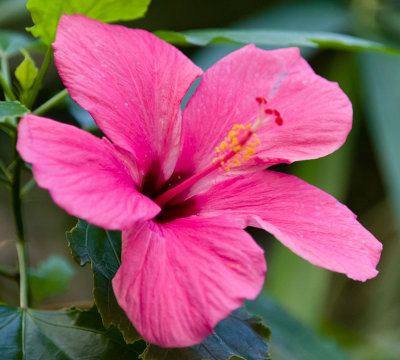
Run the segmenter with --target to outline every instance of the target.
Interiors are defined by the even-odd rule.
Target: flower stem
[[[12,141],[13,145],[12,152],[13,150],[13,158],[15,159],[16,163],[13,169],[12,184],[12,204],[14,219],[16,230],[16,245],[18,257],[20,280],[20,307],[24,309],[28,307],[28,277],[27,273],[28,269],[28,250],[24,235],[24,228],[22,219],[22,215],[20,191],[20,173],[22,161],[16,150],[16,134],[15,134]]]
[[[67,89],[64,89],[56,94],[36,109],[32,112],[33,114],[37,115],[41,115],[43,114],[52,108],[64,99],[68,94],[68,93]]]
[[[30,96],[25,105],[30,109],[34,103],[41,87],[49,66],[53,57],[53,50],[51,46],[49,46],[46,52],[45,57],[41,66],[37,77],[36,78],[31,91]]]

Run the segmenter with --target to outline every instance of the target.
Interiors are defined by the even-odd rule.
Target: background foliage
[[[387,51],[384,47],[371,42],[376,41],[400,49],[400,6],[396,0],[325,0],[297,1],[227,0],[215,1],[153,0],[145,18],[122,24],[151,30],[169,30],[157,34],[180,46],[200,67],[207,68],[229,52],[250,41],[266,48],[302,44],[302,54],[309,60],[316,72],[332,81],[337,81],[350,98],[354,108],[354,127],[344,147],[326,158],[282,166],[278,170],[292,173],[330,193],[349,206],[359,217],[360,222],[385,244],[378,277],[363,284],[315,267],[294,255],[264,232],[254,229],[248,230],[266,250],[268,272],[264,290],[257,301],[247,304],[248,309],[262,316],[272,331],[270,350],[273,359],[323,359],[398,360],[400,356],[399,336],[400,332],[400,165],[398,158],[400,151],[400,57],[389,53],[354,52],[342,49]],[[48,337],[55,321],[75,330],[60,334],[51,340],[54,352],[63,353],[62,358],[83,356],[79,347],[68,349],[61,340],[69,339],[73,342],[83,338],[92,344],[100,359],[117,353],[128,358],[139,356],[145,346],[143,341],[126,346],[121,334],[114,328],[107,329],[102,325],[99,313],[106,319],[104,312],[108,305],[96,300],[97,308],[91,308],[93,282],[98,285],[93,293],[100,298],[118,264],[118,256],[104,263],[100,257],[84,248],[71,248],[73,256],[81,266],[90,261],[90,266],[80,267],[72,261],[63,232],[73,227],[76,221],[54,205],[47,193],[28,181],[23,197],[31,259],[30,282],[34,304],[44,309],[58,309],[74,305],[88,310],[71,309],[48,313],[43,310],[20,311],[18,307],[18,284],[11,278],[0,277],[0,301],[9,304],[0,309],[0,339],[7,339],[10,350],[5,359],[19,358],[23,345],[19,336],[22,324],[27,325],[31,338],[40,339],[41,346],[49,348]],[[16,75],[5,79],[17,89],[24,104],[30,107],[29,93],[40,75],[39,66],[46,58],[41,43],[23,32],[25,27],[33,25],[24,0],[0,0],[0,56],[2,72]],[[0,265],[14,273],[16,259],[9,193],[0,183]],[[7,164],[11,162],[10,143],[7,131],[15,125],[15,117],[25,112],[27,108],[17,103],[8,103],[8,108],[0,108],[0,159]],[[67,99],[61,106],[48,112],[46,116],[94,130],[89,115]],[[52,62],[33,109],[64,88]],[[43,27],[36,25],[32,33],[49,43],[53,36],[54,24],[50,25],[51,30],[43,35]],[[155,347],[151,347],[141,356],[145,359],[169,358]],[[247,354],[228,352],[214,359],[249,358]],[[339,33],[361,37],[370,41],[365,42],[320,32]],[[99,229],[95,238],[105,247],[110,246]],[[179,357],[194,358],[193,349]],[[41,1],[29,0],[32,10]],[[119,326],[127,340],[129,331]],[[117,16],[108,20],[123,20],[127,17]],[[264,338],[268,336],[265,329],[259,330]],[[255,326],[253,320],[241,326]],[[113,321],[109,318],[104,325],[108,327]],[[18,51],[23,46],[30,54]],[[29,180],[28,174],[23,174],[23,180]],[[137,18],[145,12],[138,10]],[[199,350],[199,360],[204,354]],[[62,295],[54,294],[66,290]]]

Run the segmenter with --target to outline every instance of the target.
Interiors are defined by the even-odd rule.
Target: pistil
[[[271,116],[274,118],[277,125],[282,125],[283,121],[278,111],[266,108],[267,100],[264,98],[256,98],[258,105],[258,115],[255,122],[246,126],[242,124],[237,124],[233,126],[232,130],[228,132],[228,136],[216,148],[217,157],[215,157],[212,164],[204,170],[192,176],[173,188],[163,193],[154,200],[158,205],[162,207],[167,203],[185,190],[190,187],[203,178],[213,172],[218,170],[220,171],[229,172],[231,168],[240,166],[243,162],[247,161],[255,152],[256,148],[260,143],[256,133],[258,129],[267,124]]]
[[[244,134],[240,138],[236,144],[228,144],[228,140],[226,139],[222,142],[218,152],[222,155],[217,158],[215,158],[212,164],[204,170],[192,176],[173,188],[165,192],[156,198],[155,201],[161,207],[165,205],[165,204],[204,177],[217,170],[222,170],[222,165],[226,165],[223,169],[227,172],[231,169],[227,166],[231,159],[235,157],[238,153],[244,149],[244,146],[254,133],[251,130],[251,124],[246,128],[242,125],[235,125],[233,128],[238,130],[238,126],[242,129],[246,129]],[[254,149],[253,151],[249,151],[250,154],[254,153]],[[231,131],[228,135],[232,136]]]

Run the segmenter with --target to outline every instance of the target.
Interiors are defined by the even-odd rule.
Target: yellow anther
[[[261,141],[257,138],[257,134],[253,133],[251,124],[246,125],[242,124],[235,124],[232,129],[223,140],[220,145],[215,148],[217,157],[212,161],[215,163],[219,163],[220,169],[226,172],[230,171],[231,168],[240,166],[243,162],[248,160],[255,153],[255,149],[260,142]]]
[[[247,148],[247,154],[250,156],[254,154],[255,150],[254,148]]]
[[[256,143],[258,146],[261,142],[260,139],[256,139]]]

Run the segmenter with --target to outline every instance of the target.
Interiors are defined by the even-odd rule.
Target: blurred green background
[[[313,266],[293,254],[264,232],[253,229],[249,230],[265,249],[268,265],[265,292],[300,322],[275,325],[276,307],[269,309],[261,301],[248,306],[264,315],[266,323],[279,335],[279,326],[285,327],[284,337],[291,333],[290,343],[298,347],[299,352],[286,353],[272,342],[273,359],[363,359],[400,360],[400,93],[400,57],[380,54],[302,49],[302,53],[317,73],[333,81],[337,81],[352,101],[354,109],[354,126],[346,144],[337,152],[325,158],[277,167],[281,171],[291,173],[328,192],[350,207],[358,216],[359,221],[383,243],[384,248],[377,278],[361,283],[349,280],[343,275],[331,273]],[[183,30],[205,28],[283,29],[339,32],[384,42],[400,48],[400,2],[396,0],[363,0],[343,1],[327,0],[299,1],[225,0],[215,1],[153,0],[145,18],[124,25],[152,30]],[[78,269],[70,257],[64,233],[75,225],[76,219],[70,217],[53,203],[46,191],[36,188],[27,196],[24,207],[32,267],[36,267],[51,254],[63,255],[76,271],[67,292],[40,302],[42,307],[57,307],[63,304],[89,303],[92,298],[92,281],[89,267]],[[3,268],[14,269],[16,262],[14,231],[8,190],[0,186],[0,263]],[[23,0],[0,0],[0,29],[13,29],[21,32],[32,23]],[[238,46],[216,45],[206,48],[186,48],[182,49],[200,66],[206,68]],[[53,64],[37,103],[37,106],[63,88]],[[0,277],[0,301],[17,304],[18,288],[15,282]],[[48,113],[48,117],[78,125],[77,120],[82,115],[79,111],[72,116],[65,103],[64,107]],[[0,157],[8,164],[9,141],[6,134],[0,133]],[[343,352],[338,351],[334,345],[312,338],[316,333],[333,338]],[[22,54],[11,58],[10,66],[12,70],[22,61]],[[32,55],[38,67],[43,59],[43,53],[35,51]],[[318,355],[316,347],[329,344],[327,355]],[[300,351],[301,346],[311,350]]]

